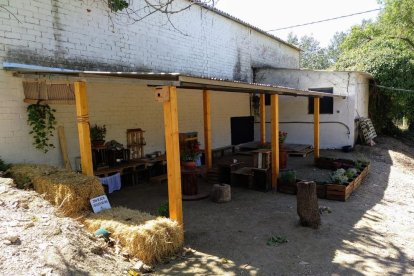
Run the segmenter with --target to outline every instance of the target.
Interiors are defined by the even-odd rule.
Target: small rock
[[[24,226],[24,229],[27,229],[35,226],[34,222],[30,222]]]
[[[25,209],[29,209],[29,206],[27,202],[19,202],[18,207],[21,208]]]
[[[104,251],[104,249],[103,248],[99,246],[94,246],[96,247],[91,248],[91,252],[97,255],[103,255]]]
[[[154,271],[155,270],[151,267],[145,264],[141,261],[138,261],[131,269],[137,272],[145,273],[149,273]]]
[[[9,235],[5,237],[5,240],[9,241],[12,244],[19,244],[21,243],[20,239],[18,235]]]
[[[41,275],[43,276],[50,275],[52,274],[53,270],[52,268],[46,268],[42,270],[40,274]]]
[[[309,265],[309,263],[304,261],[302,261],[298,263],[300,264],[298,265]]]

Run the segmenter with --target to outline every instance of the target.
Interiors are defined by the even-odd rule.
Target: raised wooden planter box
[[[368,164],[359,175],[346,185],[333,183],[331,184],[317,184],[317,194],[318,198],[341,201],[345,201],[349,198],[353,191],[357,189],[362,183],[364,179],[368,174],[370,169],[370,164]],[[279,192],[283,193],[292,194],[297,194],[297,188],[296,184],[279,183],[277,188]],[[302,180],[297,180],[298,182]]]

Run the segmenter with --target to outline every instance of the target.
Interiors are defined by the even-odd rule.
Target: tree
[[[414,0],[383,0],[384,8],[376,22],[367,21],[358,26],[354,26],[349,34],[341,45],[342,53],[335,66],[336,69],[365,71],[373,75],[378,84],[383,86],[414,90],[414,50]],[[396,131],[395,122],[403,118],[407,118],[409,122],[414,122],[414,93],[402,93],[395,90],[381,88],[372,90],[370,97],[370,115],[379,132],[392,133]]]
[[[288,36],[287,42],[288,42],[297,46],[303,51],[300,57],[300,67],[310,69],[327,69],[330,65],[328,58],[326,49],[320,46],[320,43],[315,38],[306,35],[299,38],[291,32]]]
[[[289,33],[287,41],[292,44],[298,46],[302,51],[300,59],[300,65],[302,68],[315,69],[317,70],[330,68],[337,60],[341,52],[340,44],[342,43],[347,34],[348,33],[342,32],[337,32],[331,40],[329,45],[325,48],[321,46],[319,41],[314,38],[310,36],[303,36],[299,38],[294,33]]]

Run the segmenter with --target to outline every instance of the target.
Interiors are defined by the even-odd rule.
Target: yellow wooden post
[[[318,97],[314,97],[314,157],[315,161],[319,158],[320,154],[320,108],[320,98]]]
[[[210,96],[210,92],[204,89],[203,94],[203,104],[204,126],[204,142],[205,158],[205,162],[207,169],[213,168],[212,167],[212,153],[211,132],[211,113]]]
[[[261,94],[260,97],[260,144],[263,145],[266,143],[266,127],[265,104],[265,94]]]
[[[86,82],[74,82],[75,98],[76,104],[77,120],[79,140],[81,161],[82,173],[89,176],[94,176],[93,168],[92,157],[90,136],[89,119],[88,103],[87,99]]]
[[[272,162],[272,188],[277,188],[277,180],[279,173],[279,100],[278,95],[271,95],[271,127],[272,131],[271,132]]]
[[[183,225],[182,199],[181,188],[180,154],[179,147],[178,113],[177,108],[177,94],[176,87],[164,87],[163,89],[167,90],[168,98],[163,102],[165,136],[166,150],[168,181],[169,210],[170,218],[175,220]]]

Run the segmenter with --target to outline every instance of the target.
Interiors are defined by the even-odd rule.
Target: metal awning
[[[131,81],[150,86],[175,86],[182,89],[209,90],[214,91],[240,93],[250,93],[273,94],[295,96],[304,96],[342,98],[346,98],[346,95],[337,95],[326,93],[267,84],[259,83],[252,83],[204,77],[186,75],[178,73],[164,73],[142,72],[115,72],[93,71],[82,71],[32,65],[12,63],[3,63],[4,70],[11,71],[17,76],[38,80],[55,81],[63,80],[69,83],[78,80],[87,81],[104,81],[109,78],[115,78],[124,80],[126,82]]]

